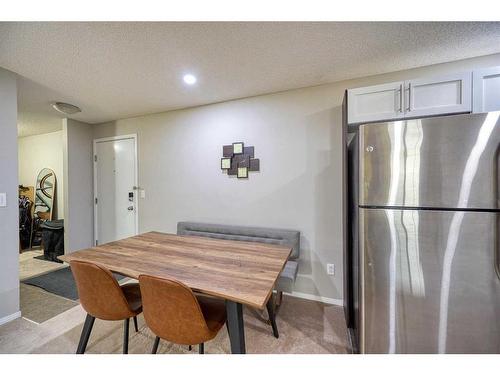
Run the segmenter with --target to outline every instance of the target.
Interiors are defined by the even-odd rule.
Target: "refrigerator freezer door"
[[[500,279],[495,268],[500,213],[455,211],[360,209],[361,234],[360,238],[362,271],[362,292],[361,351],[367,353],[500,353]]]
[[[498,195],[498,155],[500,140],[500,111],[484,114],[451,116],[373,124],[360,126],[360,205],[382,207],[397,207],[462,208],[495,209],[499,208]]]

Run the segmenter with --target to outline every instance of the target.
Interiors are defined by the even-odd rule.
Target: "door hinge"
[[[97,162],[97,155],[94,155],[94,161]]]
[[[98,198],[95,198],[95,203],[97,206],[98,202]]]

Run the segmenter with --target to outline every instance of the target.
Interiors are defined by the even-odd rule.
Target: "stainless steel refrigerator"
[[[484,114],[447,116],[361,125],[349,145],[349,246],[350,268],[347,273],[349,286],[350,324],[361,353],[500,353],[500,257],[499,234],[500,194],[499,189],[500,111]]]

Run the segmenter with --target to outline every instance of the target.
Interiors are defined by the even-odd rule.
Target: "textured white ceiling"
[[[20,112],[18,115],[18,137],[22,137],[40,134],[50,133],[56,131],[62,130],[62,120],[52,115],[47,115],[43,113],[39,112],[35,113],[31,112]]]
[[[82,107],[83,112],[72,117],[80,120],[95,123],[145,114],[314,85],[500,52],[500,23],[357,23],[353,22],[297,23],[185,23],[166,22],[160,23],[43,23],[0,23],[0,66],[20,74],[19,105],[21,113],[38,114],[60,119],[48,105],[54,101],[66,101]],[[182,81],[182,74],[191,72],[198,76],[198,85],[187,88]]]
[[[20,137],[47,133],[57,131],[62,129],[62,119],[64,116],[52,109],[50,102],[55,98],[61,97],[63,95],[27,79],[19,76],[17,80],[19,98],[18,103],[18,136]]]

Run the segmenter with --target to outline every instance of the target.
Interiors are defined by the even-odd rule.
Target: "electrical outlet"
[[[6,193],[0,193],[0,207],[5,207],[7,206],[6,197]]]
[[[143,199],[145,198],[146,194],[145,195],[145,191],[146,190],[142,189],[140,191],[140,198]]]
[[[335,275],[335,265],[333,264],[327,264],[327,274],[330,275]]]

